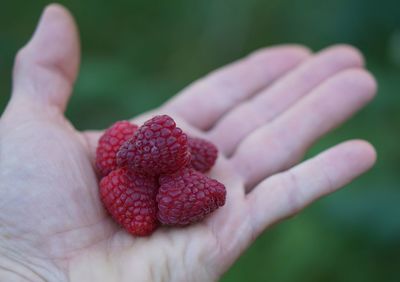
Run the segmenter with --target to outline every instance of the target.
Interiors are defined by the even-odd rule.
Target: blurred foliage
[[[315,204],[300,215],[275,227],[260,238],[224,277],[221,281],[400,281],[400,196],[399,183],[400,149],[398,145],[400,138],[400,3],[396,0],[346,0],[324,1],[311,0],[295,1],[284,0],[208,1],[143,1],[70,0],[60,2],[68,7],[76,17],[81,32],[83,57],[81,71],[67,115],[79,129],[103,128],[117,119],[127,118],[159,105],[192,81],[220,66],[243,56],[255,49],[274,44],[293,42],[304,44],[315,50],[337,43],[352,43],[366,54],[369,69],[377,76],[380,87],[376,100],[348,123],[321,140],[311,151],[312,155],[338,142],[351,138],[366,138],[376,146],[379,156],[378,164],[373,170],[341,191]],[[48,1],[29,1],[2,1],[0,15],[0,111],[5,107],[11,88],[11,73],[13,58],[16,52],[29,38],[43,7]]]

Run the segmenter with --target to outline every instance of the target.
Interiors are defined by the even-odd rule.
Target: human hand
[[[211,176],[227,186],[227,203],[203,222],[186,228],[161,228],[148,238],[133,237],[116,225],[104,210],[98,196],[98,183],[93,167],[94,151],[100,132],[77,132],[63,115],[77,73],[79,61],[79,44],[73,20],[63,8],[54,4],[46,10],[32,39],[18,54],[15,63],[12,97],[0,121],[0,277],[2,281],[214,281],[221,276],[260,233],[276,222],[293,215],[318,198],[338,189],[370,168],[376,159],[374,149],[364,141],[351,141],[340,144],[307,161],[297,164],[312,143],[348,118],[373,98],[376,88],[374,80],[364,68],[360,53],[349,46],[335,46],[315,54],[300,46],[280,46],[261,50],[194,83],[160,108],[134,119],[138,123],[155,114],[170,114],[184,130],[213,141],[220,148],[221,154]]]

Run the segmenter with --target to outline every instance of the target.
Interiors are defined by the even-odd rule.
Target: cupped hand
[[[376,159],[374,149],[364,141],[355,140],[342,143],[310,159],[298,164],[306,151],[316,140],[346,120],[373,98],[376,90],[374,79],[363,67],[363,59],[358,51],[348,46],[335,46],[314,54],[303,46],[285,45],[260,50],[197,81],[158,109],[134,119],[138,123],[155,114],[170,114],[184,130],[210,140],[219,146],[220,152],[219,160],[210,174],[227,186],[227,203],[203,222],[186,228],[161,228],[149,237],[133,237],[116,225],[103,208],[98,195],[98,181],[93,167],[94,151],[100,132],[78,132],[63,115],[76,77],[79,63],[79,45],[77,33],[72,17],[61,6],[51,5],[45,11],[32,39],[18,54],[15,62],[12,97],[0,120],[0,277],[2,281],[211,281],[218,279],[253,241],[256,237],[273,224],[293,215],[315,200],[340,188],[370,168]]]

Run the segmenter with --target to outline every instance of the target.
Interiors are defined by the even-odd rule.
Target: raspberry
[[[188,148],[187,135],[181,129],[177,127],[173,119],[166,115],[161,115],[153,118],[144,123],[135,133],[134,137],[123,144],[117,154],[117,163],[119,164],[127,162],[130,169],[139,174],[156,175],[173,173],[185,166],[190,162],[190,154]]]
[[[208,141],[200,138],[189,137],[188,140],[189,150],[191,154],[191,161],[190,166],[196,170],[202,172],[206,172],[210,170],[214,165],[218,155],[218,151],[215,145]]]
[[[113,171],[101,180],[100,185],[100,197],[105,207],[115,220],[127,230],[131,234],[139,236],[145,236],[150,234],[157,228],[156,207],[155,197],[157,192],[157,182],[155,179],[133,174],[125,168],[120,168]]]
[[[132,136],[138,127],[135,125],[127,121],[118,121],[106,130],[99,140],[98,146],[96,152],[96,166],[101,176],[105,176],[117,167],[116,159],[116,155],[118,151],[122,144]]]
[[[186,168],[171,175],[164,175],[159,178],[160,187],[156,199],[158,206],[158,211],[157,216],[160,222],[167,225],[183,226],[200,221],[219,207],[225,204],[226,191],[224,185],[190,168]]]

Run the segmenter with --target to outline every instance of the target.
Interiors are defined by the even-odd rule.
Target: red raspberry
[[[157,190],[157,181],[152,178],[148,178],[130,173],[126,168],[120,168],[113,171],[101,180],[100,185],[100,197],[105,207],[115,220],[127,230],[131,234],[139,236],[145,236],[151,234],[157,228],[156,207],[156,203],[155,198]]]
[[[215,145],[208,141],[200,138],[189,137],[188,140],[189,150],[191,154],[191,164],[190,162],[191,167],[198,171],[202,172],[206,172],[210,170],[214,165],[218,155],[218,151]]]
[[[118,164],[127,162],[130,169],[139,174],[156,175],[173,173],[185,166],[190,162],[190,154],[188,148],[187,135],[181,129],[177,127],[173,119],[166,115],[161,115],[153,118],[144,123],[135,133],[134,137],[123,144],[120,149],[117,155],[117,160]]]
[[[133,136],[134,132],[137,130],[137,126],[127,121],[118,121],[106,130],[99,140],[98,145],[96,152],[96,166],[101,176],[105,176],[117,167],[116,159],[116,155],[119,149],[124,142]]]
[[[172,175],[164,175],[159,178],[160,187],[156,198],[158,206],[158,211],[157,216],[160,222],[167,225],[183,226],[200,221],[219,207],[225,204],[226,191],[225,186],[217,181],[207,177],[201,173],[189,168],[185,168]]]

